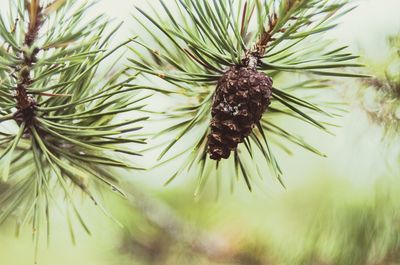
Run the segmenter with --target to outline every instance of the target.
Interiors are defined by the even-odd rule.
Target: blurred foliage
[[[262,238],[252,234],[246,234],[243,229],[250,224],[242,223],[243,227],[238,230],[240,221],[228,221],[231,216],[231,206],[220,212],[224,215],[223,219],[215,216],[215,201],[204,200],[198,203],[192,202],[190,193],[177,190],[157,198],[135,191],[129,212],[134,214],[123,235],[120,249],[128,258],[127,265],[134,261],[138,264],[233,264],[264,265],[269,264],[268,248]],[[217,224],[223,222],[223,227]]]
[[[324,183],[316,184],[317,188],[311,190],[309,185],[293,191],[280,195],[275,204],[257,202],[247,209],[242,209],[239,202],[223,202],[224,207],[215,207],[214,201],[202,201],[195,205],[186,202],[190,199],[190,194],[177,191],[171,193],[166,200],[147,198],[148,195],[140,194],[140,203],[132,201],[132,209],[140,214],[134,218],[123,235],[121,246],[122,253],[129,257],[126,264],[144,264],[148,265],[163,264],[189,264],[294,265],[389,265],[400,264],[400,195],[398,185],[379,184],[370,191],[357,189],[348,184],[331,180]]]
[[[381,137],[378,148],[381,154],[383,163],[396,175],[400,175],[400,145],[398,144],[400,140],[400,45],[400,33],[386,37],[387,47],[387,52],[383,58],[379,59],[373,59],[363,56],[362,61],[369,67],[365,70],[375,77],[368,80],[364,80],[360,83],[353,83],[355,89],[349,90],[352,95],[349,98],[356,107],[361,109],[370,122],[366,130],[377,128]]]
[[[400,262],[400,214],[398,188],[391,188],[385,184],[375,191],[367,192],[358,190],[354,188],[349,189],[337,183],[330,183],[307,196],[299,196],[303,190],[289,198],[281,212],[279,219],[289,218],[292,220],[286,228],[291,232],[276,233],[276,239],[280,245],[278,254],[285,259],[286,264],[321,264],[372,265],[386,265]]]
[[[381,62],[375,62],[364,58],[371,72],[372,72],[377,76],[373,79],[366,81],[360,89],[359,94],[363,100],[362,104],[372,121],[383,126],[390,135],[387,136],[396,136],[399,134],[400,126],[400,34],[388,37],[387,43],[391,53]]]

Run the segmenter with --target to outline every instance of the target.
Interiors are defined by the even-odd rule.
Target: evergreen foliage
[[[165,147],[159,156],[160,164],[179,158],[181,166],[167,183],[187,170],[199,178],[199,192],[209,178],[215,178],[219,182],[223,175],[231,175],[235,179],[243,178],[251,191],[253,182],[265,175],[267,164],[277,178],[281,182],[282,172],[274,153],[274,148],[278,147],[289,153],[291,149],[282,142],[288,141],[320,155],[320,151],[310,145],[295,133],[290,131],[287,126],[276,121],[276,117],[283,117],[287,124],[297,119],[327,132],[329,124],[321,120],[334,117],[336,113],[330,103],[320,105],[313,102],[312,94],[321,96],[330,86],[328,77],[366,77],[345,70],[345,68],[362,66],[354,61],[357,57],[347,52],[345,47],[335,47],[334,41],[323,38],[325,33],[336,26],[336,20],[354,8],[345,1],[284,0],[280,1],[261,0],[235,1],[231,0],[213,1],[200,0],[192,1],[186,0],[164,1],[160,0],[160,6],[151,13],[138,8],[138,14],[134,16],[138,23],[148,31],[142,39],[134,40],[142,47],[132,46],[135,57],[130,59],[132,68],[167,81],[170,85],[168,90],[164,89],[160,83],[153,85],[168,96],[177,95],[184,100],[177,101],[175,110],[165,112],[167,118],[172,125],[155,136],[172,135],[173,139],[165,143]],[[237,149],[233,147],[234,155],[225,161],[214,161],[208,157],[211,113],[218,93],[216,88],[217,84],[231,67],[244,68],[255,67],[256,71],[271,77],[274,81],[272,92],[272,103],[251,133]],[[185,150],[177,151],[180,142],[185,142]],[[296,83],[284,82],[288,78],[300,81]],[[191,138],[188,145],[184,140],[188,134]]]
[[[148,118],[118,118],[120,114],[143,109],[143,97],[137,94],[138,86],[131,84],[135,77],[123,77],[127,69],[115,69],[114,63],[105,63],[108,57],[131,40],[111,49],[107,48],[109,40],[118,27],[107,31],[108,20],[101,15],[85,23],[86,11],[92,4],[87,1],[78,1],[56,0],[52,1],[28,0],[11,1],[8,13],[2,7],[0,20],[0,119],[2,127],[0,133],[0,145],[1,181],[7,183],[7,187],[0,195],[0,224],[13,214],[17,217],[18,231],[31,222],[36,244],[41,233],[40,224],[47,223],[47,234],[50,234],[50,205],[55,204],[67,217],[70,224],[73,217],[78,219],[88,233],[90,233],[74,201],[74,190],[79,189],[97,204],[96,193],[98,184],[123,194],[117,185],[118,178],[110,172],[110,167],[129,169],[139,168],[127,160],[126,155],[135,156],[140,154],[127,146],[131,143],[144,143],[143,139],[134,136],[135,132],[141,128],[137,123]],[[59,193],[64,198],[62,202]]]

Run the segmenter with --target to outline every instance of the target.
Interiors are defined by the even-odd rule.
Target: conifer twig
[[[160,1],[160,8],[151,13],[138,8],[137,22],[148,31],[145,39],[135,41],[139,47],[130,47],[134,54],[131,59],[132,69],[161,78],[174,87],[176,94],[187,99],[176,108],[165,112],[165,116],[175,125],[155,134],[170,137],[159,157],[161,165],[173,159],[184,159],[179,162],[182,166],[172,174],[167,183],[187,171],[200,177],[198,195],[209,179],[214,179],[218,182],[228,175],[235,179],[242,179],[249,189],[269,168],[278,181],[282,183],[282,172],[274,153],[275,147],[282,147],[285,152],[292,153],[281,141],[289,141],[319,155],[325,155],[276,120],[278,116],[301,121],[324,131],[328,131],[327,120],[336,114],[330,108],[331,104],[316,104],[323,90],[329,88],[329,77],[368,77],[362,74],[348,72],[351,68],[364,66],[353,61],[358,58],[345,51],[346,47],[334,47],[332,40],[320,41],[322,35],[336,26],[335,20],[353,9],[346,0],[337,1],[327,0],[251,0],[241,1],[225,0],[219,1],[183,0],[176,1],[174,8],[179,11],[173,16],[171,7]],[[303,74],[298,83],[290,84],[283,81],[289,76],[298,76]],[[195,135],[190,144],[180,145],[190,135]],[[155,90],[164,91],[160,84]]]
[[[0,149],[1,181],[6,182],[9,187],[5,192],[0,193],[0,224],[12,216],[18,221],[18,233],[27,225],[31,225],[37,251],[42,233],[50,236],[51,210],[54,203],[67,216],[72,240],[74,237],[72,218],[78,221],[88,234],[90,232],[75,201],[76,190],[83,193],[108,215],[97,198],[103,187],[124,196],[124,192],[118,186],[119,177],[111,172],[111,168],[131,169],[140,169],[126,156],[139,156],[136,145],[145,143],[141,136],[138,140],[135,132],[142,128],[137,124],[149,118],[134,116],[133,112],[141,111],[144,106],[142,102],[146,97],[137,91],[142,87],[132,84],[136,77],[125,77],[126,69],[115,70],[115,63],[105,70],[107,74],[101,73],[99,69],[114,53],[132,41],[132,38],[109,50],[107,43],[120,26],[107,30],[108,21],[102,16],[96,17],[85,24],[82,20],[91,4],[87,1],[81,3],[70,0],[56,0],[45,6],[41,0],[20,0],[11,4],[8,22],[3,19],[3,8],[0,17],[0,122],[7,122],[5,129],[0,130]],[[127,117],[121,121],[119,115],[129,113]],[[46,223],[46,231],[40,228]],[[61,202],[58,194],[63,194]]]

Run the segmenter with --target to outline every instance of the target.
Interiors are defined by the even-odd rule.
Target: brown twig
[[[256,43],[255,47],[255,51],[258,57],[262,57],[265,53],[268,43],[273,40],[273,33],[275,29],[278,19],[277,15],[275,12],[273,15],[269,16],[269,26],[268,30],[264,30],[264,32],[262,33],[260,38],[258,42]]]
[[[33,47],[33,45],[37,38],[42,24],[43,24],[43,19],[42,8],[39,0],[33,0],[25,6],[29,11],[29,20],[28,29],[25,35],[25,39],[24,43],[26,47],[22,53],[22,63],[17,68],[17,74],[15,77],[17,80],[17,84],[15,90],[15,100],[16,98],[18,112],[16,113],[15,118],[18,123],[26,122],[29,127],[32,122],[36,112],[37,106],[36,100],[28,93],[27,89],[32,84],[31,73],[32,67],[37,60],[36,56],[40,50]]]
[[[43,18],[42,9],[40,5],[39,0],[33,0],[28,4],[29,16],[29,20],[28,31],[25,35],[25,45],[29,47],[31,47],[33,43],[37,38],[40,28],[43,22]]]
[[[261,58],[263,57],[266,51],[266,49],[269,43],[274,40],[273,36],[274,36],[275,27],[276,27],[278,19],[277,15],[274,11],[273,15],[269,16],[269,24],[268,29],[264,29],[264,30],[261,34],[258,41],[257,42],[251,50],[247,51],[245,58],[243,61],[244,64],[250,68],[251,68],[255,69],[259,63]]]
[[[258,65],[260,59],[264,56],[269,43],[275,40],[274,35],[278,32],[285,32],[285,28],[278,30],[276,28],[278,24],[279,18],[275,10],[272,14],[268,15],[268,29],[264,29],[259,38],[257,42],[252,49],[247,52],[245,60],[245,64],[252,68]],[[295,6],[301,4],[298,0],[288,0],[286,4],[287,4],[286,9],[286,13],[290,12]],[[292,16],[288,20],[297,18]],[[242,27],[243,29],[243,24]]]
[[[269,25],[268,30],[264,30],[259,39],[255,45],[251,50],[247,51],[247,53],[243,62],[246,66],[250,68],[255,69],[259,63],[261,58],[263,57],[266,51],[267,46],[270,41],[274,40],[273,35],[278,18],[275,12],[273,15],[269,17]]]

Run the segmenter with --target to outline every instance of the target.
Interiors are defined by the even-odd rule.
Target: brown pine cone
[[[236,150],[238,144],[243,142],[246,137],[250,135],[255,124],[259,122],[264,112],[269,105],[272,94],[272,79],[264,74],[252,68],[248,67],[234,66],[229,69],[218,81],[216,92],[213,101],[212,112],[211,131],[208,137],[208,151],[212,160],[219,160],[229,158],[231,151]]]

